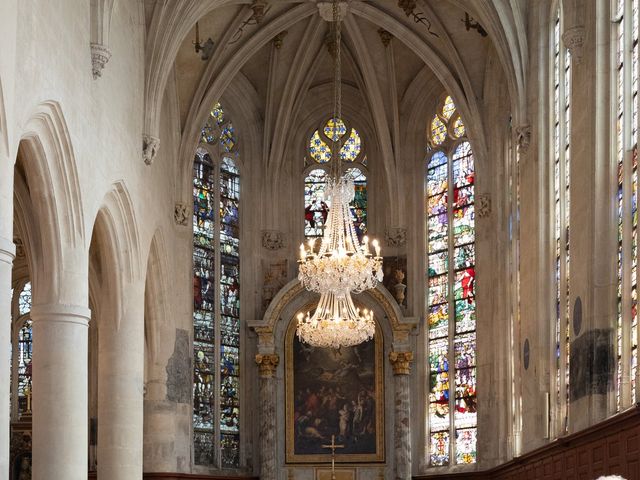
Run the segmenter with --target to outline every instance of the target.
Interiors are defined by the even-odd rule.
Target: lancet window
[[[322,237],[330,206],[328,200],[325,196],[327,177],[332,161],[332,148],[334,137],[334,119],[329,119],[323,126],[315,131],[309,139],[305,161],[305,238]],[[335,138],[344,170],[354,178],[355,192],[354,198],[350,203],[354,221],[354,225],[360,239],[367,231],[367,158],[364,151],[360,134],[343,119],[337,119]]]
[[[12,397],[11,406],[13,419],[17,420],[23,415],[30,413],[30,401],[32,389],[32,351],[33,346],[32,337],[32,321],[30,317],[32,305],[32,291],[30,282],[25,282],[18,296],[16,307],[14,311],[14,319],[12,333],[13,352],[12,365]]]
[[[239,218],[240,182],[237,139],[234,128],[220,104],[215,104],[202,131],[201,142],[196,151],[193,166],[193,293],[194,357],[193,424],[194,464],[222,468],[235,468],[240,466],[240,228]]]
[[[612,70],[614,74],[612,96],[615,100],[615,129],[612,133],[617,169],[618,250],[617,331],[617,362],[616,401],[617,409],[621,410],[638,402],[637,384],[638,380],[638,320],[637,305],[638,299],[637,276],[638,256],[637,252],[638,236],[638,114],[638,35],[639,15],[638,0],[614,0],[612,4],[614,39],[612,56],[614,63]]]
[[[430,466],[441,466],[459,464],[471,464],[477,462],[476,341],[474,184],[475,175],[474,158],[464,124],[451,97],[447,95],[428,127],[428,151],[426,163],[427,255],[427,349],[428,354],[427,451]]]
[[[551,108],[552,119],[551,126],[551,161],[553,185],[553,238],[554,304],[554,344],[555,374],[552,380],[555,399],[555,434],[559,435],[568,429],[569,404],[570,356],[570,242],[569,235],[570,213],[570,177],[571,159],[570,150],[571,120],[571,54],[562,43],[562,19],[560,6],[557,7],[552,25],[551,49],[552,77]]]

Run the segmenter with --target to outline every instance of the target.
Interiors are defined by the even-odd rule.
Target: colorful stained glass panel
[[[471,464],[476,462],[477,454],[477,430],[473,428],[456,430],[456,463],[461,464]]]
[[[449,461],[449,457],[450,439],[449,432],[438,432],[430,434],[430,464],[433,466],[441,466],[448,465]]]
[[[318,130],[312,136],[310,141],[309,148],[309,152],[312,158],[318,163],[325,163],[331,161],[331,150],[329,146],[321,139]]]

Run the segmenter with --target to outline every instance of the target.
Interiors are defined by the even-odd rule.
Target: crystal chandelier
[[[382,260],[379,243],[375,240],[371,242],[375,255],[370,250],[368,237],[364,237],[361,244],[356,233],[349,204],[355,196],[353,177],[342,174],[340,151],[341,141],[337,131],[341,112],[341,67],[340,62],[341,22],[338,11],[338,0],[333,0],[334,58],[334,108],[332,140],[332,151],[333,159],[326,192],[330,207],[326,225],[318,251],[315,250],[315,239],[309,240],[308,246],[300,245],[299,280],[306,289],[322,294],[314,315],[299,313],[297,333],[300,340],[313,346],[336,348],[356,345],[372,338],[375,332],[375,324],[372,311],[361,311],[352,304],[351,292],[358,293],[375,287],[382,278]]]

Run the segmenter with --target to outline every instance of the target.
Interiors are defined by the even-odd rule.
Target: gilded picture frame
[[[331,461],[331,449],[322,449],[320,454],[320,444],[331,444],[331,433],[336,432],[336,444],[345,443],[347,448],[336,449],[336,463],[372,463],[385,461],[384,436],[384,361],[383,336],[379,325],[376,326],[376,333],[370,343],[355,347],[342,348],[338,352],[327,349],[314,350],[313,347],[300,343],[295,334],[297,323],[295,319],[290,322],[285,338],[286,460],[287,464],[324,463]],[[334,407],[333,418],[322,418],[322,412],[317,415],[312,426],[304,428],[304,432],[311,430],[315,438],[301,440],[301,417],[300,396],[305,393],[295,384],[296,362],[305,364],[304,356],[300,358],[300,349],[308,356],[306,361],[317,361],[318,357],[330,359],[329,355],[345,358],[337,363],[330,360],[324,366],[309,362],[325,372],[308,383],[307,369],[301,381],[299,373],[299,383],[311,384],[321,391],[327,392],[324,397],[333,396],[335,392],[340,392],[342,406],[339,411]],[[339,437],[346,432],[345,423],[353,424],[352,433],[356,431],[357,410],[361,419],[369,418],[367,425],[359,430],[363,433],[359,440],[361,445],[354,443],[356,435]],[[327,381],[327,377],[338,371],[347,373],[339,380]],[[372,411],[367,406],[373,398],[375,405],[373,422],[370,414],[363,415],[362,411]],[[367,374],[359,387],[357,379],[370,369],[373,373],[373,380]],[[318,404],[331,401],[318,394]],[[337,369],[331,370],[331,365],[339,365]],[[304,365],[297,365],[301,370]],[[375,431],[372,436],[373,424]],[[355,413],[349,414],[349,409]]]

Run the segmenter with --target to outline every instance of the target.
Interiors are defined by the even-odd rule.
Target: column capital
[[[263,378],[270,378],[274,376],[277,367],[279,363],[279,356],[276,354],[257,354],[255,358],[256,364],[258,365],[260,372],[260,376]]]
[[[13,259],[14,261],[16,251],[16,247],[12,240],[7,239],[0,236],[0,262],[5,263],[12,265]]]
[[[393,369],[395,375],[409,375],[411,370],[411,364],[414,356],[412,351],[408,351],[402,352],[391,351],[389,354],[389,359]]]
[[[46,322],[50,322],[76,324],[81,326],[88,327],[91,316],[91,311],[87,306],[57,304],[46,304],[42,305],[33,305],[30,316],[34,324],[41,321]]]

